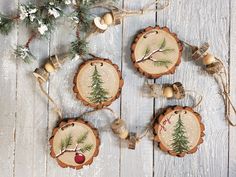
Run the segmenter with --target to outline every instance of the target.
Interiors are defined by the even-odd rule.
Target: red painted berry
[[[85,159],[85,156],[81,153],[76,153],[74,159],[74,161],[78,164],[80,164],[84,163]]]

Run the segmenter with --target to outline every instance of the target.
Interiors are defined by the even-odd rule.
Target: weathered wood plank
[[[163,82],[161,83],[179,81],[183,83],[187,90],[194,90],[201,94],[204,99],[200,107],[196,109],[202,116],[206,128],[204,142],[197,153],[181,158],[172,157],[166,154],[162,153],[159,149],[155,150],[155,169],[154,176],[202,176],[206,177],[215,176],[227,176],[227,171],[228,163],[227,159],[228,155],[228,130],[227,125],[224,120],[224,109],[223,102],[218,93],[218,87],[214,79],[201,70],[200,67],[193,63],[187,61],[186,52],[182,63],[173,76],[164,77],[156,82]],[[168,26],[172,31],[176,32],[181,39],[196,45],[206,41],[210,43],[212,52],[226,61],[228,57],[228,52],[227,48],[228,44],[229,20],[229,13],[228,15],[229,3],[226,1],[218,1],[215,3],[206,0],[196,1],[179,0],[175,1],[172,1],[169,10],[161,16],[157,16],[157,22]],[[173,101],[166,101],[162,99],[156,99],[156,109],[171,104],[192,105],[192,100],[188,98],[179,102]]]
[[[56,161],[52,159],[48,159],[48,176],[69,176],[73,175],[92,176],[118,176],[119,172],[119,143],[117,143],[117,138],[112,135],[110,131],[109,125],[112,119],[110,118],[111,114],[105,111],[100,111],[87,116],[84,118],[90,121],[98,128],[100,133],[101,143],[100,152],[98,156],[90,166],[85,168],[78,171],[69,169],[65,170],[57,166]],[[72,116],[75,117],[90,109],[84,106],[83,106],[81,102],[76,99],[72,90],[73,86],[73,79],[79,64],[81,63],[80,59],[79,61],[70,61],[64,65],[62,69],[52,76],[50,82],[50,95],[58,102],[60,107],[63,108],[64,116],[68,117]],[[120,65],[121,51],[120,53],[121,43],[121,32],[120,27],[110,28],[106,33],[97,36],[91,37],[90,44],[90,52],[100,57],[109,58],[116,64]],[[52,38],[51,47],[51,54],[59,53],[67,51],[69,47],[69,43],[75,39],[74,31],[70,25],[64,21],[63,23],[67,24],[62,28],[58,28],[54,34]],[[55,125],[55,114],[50,113],[49,120],[49,133]],[[119,114],[120,106],[119,100],[116,100],[111,106],[112,109]],[[111,160],[113,160],[116,159],[118,160],[114,161],[112,167],[110,165]],[[66,43],[66,47],[62,45]]]
[[[113,135],[110,128],[110,124],[114,119],[111,113],[107,111],[100,111],[96,113],[86,117],[87,120],[91,120],[98,129],[99,129],[100,133],[101,142],[100,151],[98,156],[93,163],[89,168],[76,174],[81,174],[81,176],[88,176],[86,177],[94,176],[96,177],[99,176],[119,177],[119,168],[120,146],[120,142],[118,138]],[[110,59],[114,63],[118,65],[120,69],[121,63],[121,40],[122,36],[121,29],[121,25],[114,27],[110,27],[105,33],[95,36],[90,39],[90,45],[89,43],[91,53],[95,54],[97,56]],[[113,109],[118,116],[120,113],[120,99],[114,101],[109,107]],[[112,161],[112,166],[111,164]]]
[[[16,43],[17,39],[17,32],[18,31],[14,30],[7,36],[0,35],[0,39],[1,43],[0,52],[1,57],[0,64],[0,85],[1,89],[0,96],[0,111],[1,109],[0,118],[0,126],[1,124],[0,133],[0,137],[1,141],[0,146],[0,157],[1,155],[0,164],[0,172],[1,170],[0,177],[8,177],[13,176],[14,172],[14,159],[15,141],[14,137],[15,129],[16,105],[16,59],[12,53],[12,49],[11,51],[12,46]],[[14,15],[12,13],[17,5],[14,1],[9,2],[5,1],[0,1],[0,11],[8,15]]]
[[[50,75],[49,88],[49,94],[55,101],[62,110],[64,116],[68,115],[73,116],[70,112],[71,105],[74,104],[75,100],[73,97],[72,85],[73,77],[73,73],[75,68],[74,63],[70,62],[63,65],[63,68]],[[69,42],[74,40],[74,31],[72,27],[65,19],[60,19],[59,24],[54,32],[51,36],[50,43],[50,56],[57,54],[57,55],[65,53],[69,47]],[[47,176],[57,177],[64,176],[70,176],[74,173],[72,169],[63,169],[57,164],[56,160],[50,157],[50,146],[48,146],[47,159]],[[56,125],[58,119],[58,115],[53,111],[53,106],[50,102],[49,107],[48,130],[48,139],[50,138],[52,130]],[[78,104],[77,106],[78,110],[80,110]]]
[[[230,21],[230,44],[229,42],[230,58],[229,64],[230,66],[229,70],[230,82],[230,93],[231,99],[234,105],[236,105],[236,92],[235,94],[236,82],[235,77],[236,71],[235,69],[236,63],[235,59],[236,55],[236,49],[235,51],[236,44],[235,46],[236,40],[236,32],[235,34],[236,26],[236,13],[234,9],[236,8],[236,2],[234,1],[229,1],[231,2],[230,13],[231,16]],[[230,125],[229,136],[229,177],[233,177],[236,176],[236,128],[231,126]],[[230,110],[230,118],[234,124],[235,122],[236,124],[236,120],[235,116],[236,116],[232,108]]]
[[[17,63],[17,109],[16,132],[16,139],[15,162],[15,176],[46,176],[46,168],[45,164],[46,160],[47,134],[47,103],[43,100],[37,84],[32,74],[33,70],[41,64],[41,59],[45,58],[48,54],[48,40],[37,40],[33,41],[30,48],[38,60],[29,65],[25,64],[19,59]],[[28,39],[29,35],[28,31],[22,23],[19,27],[19,33],[18,31],[20,37],[18,43],[21,44],[25,44]],[[18,3],[25,3],[30,1],[23,0]]]
[[[136,132],[140,133],[152,117],[153,113],[153,99],[148,98],[143,96],[142,92],[142,88],[145,80],[135,69],[132,65],[130,57],[130,47],[133,40],[137,32],[142,29],[146,27],[155,25],[155,13],[151,13],[142,16],[128,17],[124,19],[123,26],[123,56],[122,61],[123,75],[125,82],[122,94],[122,118],[126,120],[130,131]],[[153,143],[148,138],[144,138],[137,145],[136,150],[129,150],[126,143],[122,143],[121,149],[120,170],[120,177],[133,176],[142,176],[151,177],[153,172]],[[124,0],[124,8],[129,9],[139,9],[153,1],[144,0],[142,1],[131,0]]]

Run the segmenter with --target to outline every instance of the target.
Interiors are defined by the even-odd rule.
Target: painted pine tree
[[[185,152],[189,150],[189,148],[188,143],[189,143],[188,139],[185,134],[186,134],[185,128],[182,119],[181,121],[181,117],[180,114],[177,122],[174,128],[174,131],[172,135],[173,137],[173,141],[171,145],[173,149],[173,151],[174,151],[179,154],[183,152]]]
[[[108,93],[102,86],[103,82],[101,76],[98,71],[96,65],[93,73],[92,76],[92,83],[91,88],[92,86],[92,92],[91,90],[90,96],[89,98],[92,103],[100,103],[106,101],[108,98]]]

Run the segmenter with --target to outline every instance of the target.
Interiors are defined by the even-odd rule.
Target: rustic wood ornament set
[[[179,106],[181,105],[170,106],[164,109],[152,119],[143,132],[139,134],[135,132],[130,132],[126,124],[125,120],[115,115],[114,111],[107,107],[119,97],[124,83],[121,73],[117,65],[113,64],[111,60],[93,56],[93,58],[83,61],[80,65],[74,78],[74,85],[73,90],[77,99],[81,101],[86,106],[94,108],[94,110],[83,114],[77,118],[64,118],[59,107],[44,89],[44,83],[48,81],[50,74],[63,66],[66,57],[53,55],[46,63],[43,67],[38,68],[34,71],[34,75],[39,83],[41,90],[54,105],[60,120],[56,127],[52,130],[52,137],[50,138],[51,154],[62,168],[68,167],[80,169],[85,165],[90,165],[98,154],[100,142],[99,133],[97,129],[89,122],[83,119],[83,115],[95,112],[102,109],[110,111],[115,119],[111,124],[111,128],[114,134],[121,139],[127,141],[129,149],[135,149],[137,143],[151,131],[153,134],[154,138],[161,150],[168,153],[173,156],[182,157],[187,154],[195,153],[202,142],[203,144],[204,128],[201,116],[194,109],[201,103],[201,99],[196,103],[196,98],[192,97],[194,102],[193,106]],[[193,60],[203,59],[204,69],[210,74],[214,76],[222,87],[224,100],[226,107],[226,115],[228,116],[228,101],[234,109],[227,91],[227,75],[223,63],[208,52],[209,45],[206,43],[199,47],[190,45],[183,41],[179,40],[176,34],[172,32],[166,27],[154,26],[156,27],[147,27],[137,34],[131,46],[131,59],[134,66],[139,72],[147,78],[158,78],[164,75],[173,74],[181,62],[181,57],[183,48],[186,44],[192,48],[192,56]],[[155,2],[137,11],[129,11],[119,8],[113,4],[108,4],[100,6],[110,11],[99,17],[95,17],[93,21],[93,25],[88,33],[86,38],[92,34],[105,32],[109,26],[121,24],[122,19],[126,16],[142,14],[149,11],[156,11],[162,9],[168,5],[159,6],[155,0]],[[147,84],[149,88],[149,96],[156,98],[163,97],[167,100],[172,99],[180,100],[191,94],[185,90],[180,81],[175,83],[157,84]],[[156,4],[155,9],[150,9],[150,6]]]
[[[202,138],[204,129],[204,125],[201,123],[201,119],[199,114],[195,112],[189,107],[176,106],[175,108],[169,107],[166,112],[154,118],[141,134],[129,131],[124,119],[117,117],[111,108],[105,108],[110,105],[112,101],[119,97],[123,85],[123,81],[121,74],[117,65],[113,64],[110,60],[96,57],[82,62],[79,67],[74,79],[74,91],[77,98],[82,101],[84,105],[95,108],[95,110],[90,112],[86,112],[77,118],[63,118],[60,110],[56,104],[43,88],[43,83],[49,80],[49,74],[60,68],[66,60],[64,56],[51,56],[44,66],[36,69],[34,75],[37,79],[43,92],[55,106],[60,120],[56,127],[52,130],[52,137],[50,138],[51,152],[51,156],[56,159],[59,165],[64,168],[69,167],[77,169],[81,169],[84,165],[88,165],[93,162],[93,158],[97,156],[99,151],[100,140],[98,130],[89,122],[83,119],[84,114],[91,113],[103,108],[111,111],[116,119],[111,124],[111,129],[120,139],[127,140],[129,149],[135,149],[136,145],[149,131],[154,129],[155,135],[154,140],[157,141],[161,149],[173,155],[182,156],[187,153],[192,153],[196,151],[199,144],[203,142]],[[148,84],[151,91],[151,96],[162,96],[168,99],[181,99],[185,97],[186,93],[183,86],[180,82],[175,82],[177,83],[160,85],[156,84]]]

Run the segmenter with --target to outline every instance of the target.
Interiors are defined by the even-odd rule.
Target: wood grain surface
[[[144,177],[236,177],[236,128],[228,125],[225,120],[223,100],[219,94],[218,86],[212,77],[205,73],[199,65],[191,61],[187,51],[183,52],[182,61],[175,74],[162,77],[149,82],[164,83],[182,82],[187,90],[194,90],[203,96],[203,103],[195,110],[202,115],[202,121],[206,126],[204,142],[196,153],[180,158],[173,157],[163,152],[147,137],[137,144],[135,151],[128,149],[126,143],[122,142],[112,134],[109,124],[112,120],[110,111],[102,110],[84,117],[95,125],[99,129],[101,141],[100,152],[91,165],[81,170],[63,169],[58,166],[55,160],[50,157],[49,152],[50,147],[48,142],[52,129],[56,125],[57,117],[47,99],[42,95],[36,82],[32,75],[32,71],[46,61],[49,56],[67,51],[70,42],[75,39],[75,32],[71,24],[64,19],[61,19],[58,26],[48,39],[32,41],[31,49],[38,59],[33,64],[27,65],[13,55],[13,48],[18,44],[25,43],[30,33],[24,25],[19,25],[7,36],[0,35],[0,57],[0,151],[0,177]],[[236,0],[170,0],[170,6],[163,11],[150,13],[142,16],[128,17],[123,20],[122,24],[111,28],[104,33],[90,38],[90,52],[99,57],[108,58],[120,67],[124,81],[121,97],[109,106],[126,121],[130,130],[134,132],[140,132],[158,110],[163,107],[176,104],[191,106],[193,101],[188,98],[178,101],[167,101],[161,98],[155,99],[145,97],[142,93],[145,78],[134,69],[130,57],[130,46],[137,32],[145,27],[157,25],[168,26],[171,31],[177,33],[179,38],[195,45],[205,42],[209,42],[211,52],[223,60],[229,71],[229,88],[232,100],[236,104],[236,25]],[[50,80],[46,87],[47,90],[63,110],[63,117],[75,117],[86,111],[91,109],[84,106],[76,99],[72,89],[74,76],[81,60],[67,62],[60,71],[50,76]],[[31,0],[0,0],[0,11],[6,14],[14,14],[20,3],[28,2]],[[149,0],[120,0],[120,5],[128,9],[137,9],[153,1]],[[236,116],[231,108],[231,119],[236,123]]]

